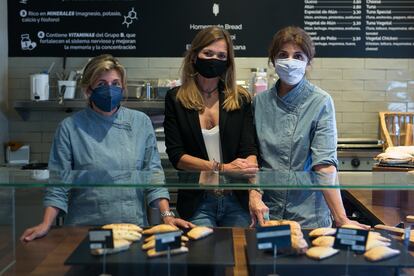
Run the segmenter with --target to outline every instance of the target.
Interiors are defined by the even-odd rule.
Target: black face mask
[[[209,59],[197,58],[195,64],[194,62],[194,67],[199,74],[206,78],[214,78],[220,76],[226,71],[227,67],[227,60]]]

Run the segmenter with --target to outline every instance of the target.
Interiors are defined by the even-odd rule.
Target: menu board
[[[78,57],[109,53],[119,57],[182,57],[198,30],[213,25],[219,25],[230,32],[237,57],[265,57],[273,35],[276,31],[285,26],[294,25],[304,28],[314,40],[318,57],[372,57],[413,58],[414,28],[414,1],[350,0],[291,0],[287,1],[261,0],[252,1],[246,0],[178,0],[172,1],[156,0],[8,0],[9,56],[57,56]]]

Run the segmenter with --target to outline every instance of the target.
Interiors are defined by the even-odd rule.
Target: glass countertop
[[[28,188],[33,187],[109,187],[125,187],[146,188],[163,187],[173,189],[243,189],[260,188],[264,190],[270,189],[375,189],[414,190],[414,174],[407,172],[343,172],[327,174],[317,172],[275,171],[260,171],[254,175],[245,175],[238,173],[194,172],[186,172],[173,170],[157,171],[74,171],[24,170],[8,168],[0,168],[0,187]]]

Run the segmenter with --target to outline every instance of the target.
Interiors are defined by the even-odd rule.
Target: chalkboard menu
[[[304,28],[314,40],[318,57],[369,57],[414,58],[414,1],[352,0],[291,0],[287,1],[271,0],[201,0],[197,1],[191,0],[102,0],[8,0],[9,56],[59,56],[78,57],[109,53],[119,57],[182,57],[195,34],[201,29],[211,25],[220,25],[231,33],[237,57],[267,57],[267,49],[274,33],[281,28],[288,25],[295,25]]]

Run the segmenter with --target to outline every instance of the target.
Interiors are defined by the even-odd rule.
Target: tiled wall
[[[8,94],[7,93],[8,69],[8,59],[7,55],[8,51],[7,34],[7,1],[0,1],[0,65],[0,146],[0,164],[4,163],[4,150],[3,143],[8,140],[8,121],[6,116],[8,103],[7,98]]]
[[[357,137],[378,138],[378,112],[387,110],[400,111],[414,111],[414,59],[408,59],[318,58],[314,60],[309,76],[313,82],[330,93],[335,101],[339,137]],[[39,72],[49,67],[52,62],[56,62],[54,72],[62,69],[62,58],[9,58],[9,100],[10,138],[31,144],[32,161],[47,161],[50,144],[57,123],[69,114],[62,112],[41,111],[31,112],[29,119],[25,121],[12,109],[13,101],[29,99],[29,74]],[[120,58],[121,62],[127,67],[129,79],[166,78],[178,78],[181,64],[181,58]],[[267,67],[267,58],[236,58],[238,79],[250,79],[250,68],[259,67]],[[67,62],[67,70],[81,68],[88,59],[83,58],[70,58]],[[51,78],[52,91],[51,98],[56,97],[56,80]]]

